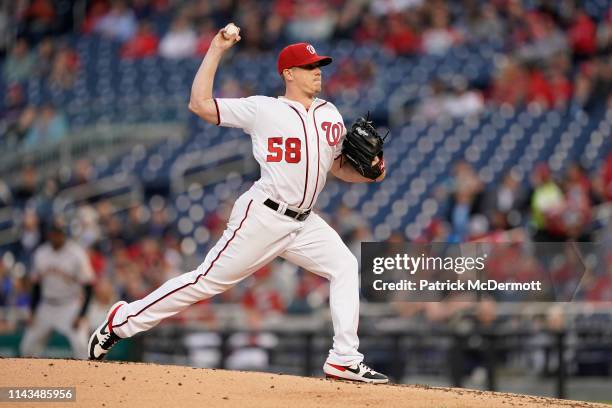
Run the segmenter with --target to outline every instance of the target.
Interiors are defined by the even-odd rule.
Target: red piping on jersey
[[[307,135],[305,123],[302,117],[295,107],[294,107],[290,105],[288,106],[293,109],[300,119],[302,123],[303,127],[304,134],[306,146],[306,173],[304,191],[302,200],[298,206],[298,207],[302,208],[301,207],[304,202],[308,185],[308,178],[309,164],[308,141],[308,135]]]
[[[220,124],[220,112],[218,104],[216,98],[213,98],[214,103],[216,108],[217,118],[217,126],[221,125]]]
[[[318,187],[318,183],[320,168],[320,140],[318,131],[318,127],[316,122],[315,113],[316,115],[316,110],[327,103],[327,101],[324,102],[313,109],[313,122],[315,127],[317,138],[317,174],[315,186],[315,190],[312,197],[309,205],[308,208],[312,208],[312,206],[315,196],[317,193]]]
[[[169,296],[181,290],[186,287],[197,284],[198,280],[202,277],[205,277],[209,272],[215,263],[231,242],[235,237],[237,233],[241,228],[248,215],[253,200],[250,201],[247,207],[245,215],[238,227],[233,233],[232,237],[228,240],[222,249],[207,269],[203,274],[199,274],[193,282],[184,285],[180,287],[175,289],[161,297],[145,307],[135,314],[127,316],[124,322],[117,325],[113,325],[113,327],[119,327],[127,323],[129,318],[137,316],[143,312],[150,307]]]

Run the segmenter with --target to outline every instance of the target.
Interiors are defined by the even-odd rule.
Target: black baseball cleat
[[[110,321],[120,307],[128,303],[124,301],[119,301],[112,306],[103,322],[93,333],[90,338],[88,347],[90,360],[102,360],[110,350],[121,338],[110,330]]]
[[[375,371],[362,362],[351,366],[345,366],[333,364],[326,362],[324,366],[324,370],[326,377],[336,379],[356,381],[370,383],[383,384],[389,381],[388,377]]]

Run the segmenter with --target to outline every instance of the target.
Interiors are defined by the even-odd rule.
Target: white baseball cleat
[[[105,320],[103,322],[93,333],[90,338],[88,347],[90,360],[102,360],[110,350],[121,338],[110,330],[110,321],[120,307],[128,303],[124,301],[119,301],[110,308]]]
[[[372,369],[362,362],[351,366],[345,366],[333,364],[326,362],[323,367],[326,377],[330,378],[355,381],[381,384],[388,383],[388,377]]]

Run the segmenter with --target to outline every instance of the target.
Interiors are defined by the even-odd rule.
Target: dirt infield
[[[59,407],[102,407],[106,408],[123,407],[227,407],[289,407],[293,408],[308,407],[438,407],[610,407],[605,405],[510,394],[421,386],[353,384],[322,379],[263,373],[255,373],[136,363],[97,362],[57,359],[0,359],[0,387],[76,387],[76,403],[43,403],[44,408]],[[0,402],[0,406],[41,406],[41,403],[21,404]]]

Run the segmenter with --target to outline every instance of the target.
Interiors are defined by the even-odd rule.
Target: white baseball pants
[[[32,324],[27,328],[20,344],[20,350],[21,356],[28,357],[40,357],[47,343],[49,336],[54,329],[67,338],[71,346],[74,358],[81,359],[86,359],[88,355],[87,345],[88,341],[88,327],[85,325],[75,328],[72,327],[74,320],[79,314],[82,304],[80,299],[57,305],[46,303],[42,299],[37,309]]]
[[[334,330],[333,345],[328,357],[328,362],[341,365],[350,365],[363,361],[363,355],[358,352],[359,286],[357,260],[334,230],[314,212],[304,221],[298,221],[271,209],[263,204],[268,197],[255,186],[238,198],[234,206],[224,234],[207,255],[203,263],[195,270],[181,275],[168,281],[144,298],[120,307],[117,311],[112,322],[113,331],[122,338],[129,337],[153,327],[162,320],[174,315],[194,303],[209,298],[230,288],[279,256],[307,270],[330,280],[330,306]]]

